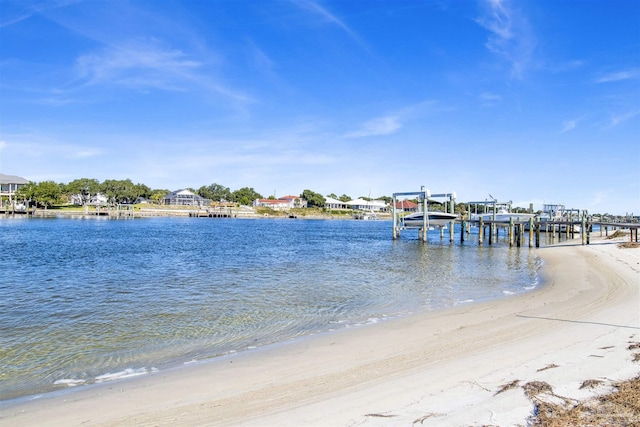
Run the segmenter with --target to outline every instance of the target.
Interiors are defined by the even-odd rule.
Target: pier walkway
[[[525,235],[528,235],[528,247],[540,247],[540,234],[544,233],[552,240],[563,237],[574,238],[580,235],[582,245],[590,245],[590,235],[598,228],[595,232],[599,232],[601,236],[609,236],[609,232],[614,232],[618,230],[629,230],[630,243],[639,243],[638,231],[640,223],[624,222],[595,221],[585,218],[579,221],[536,221],[532,218],[528,220],[513,220],[509,222],[488,220],[479,220],[459,219],[451,221],[448,227],[450,241],[454,241],[454,229],[456,224],[460,224],[460,242],[464,241],[470,233],[471,228],[478,228],[478,244],[482,245],[486,242],[490,245],[496,240],[501,230],[507,235],[510,246],[521,246],[525,244]],[[400,233],[399,229],[394,228],[394,239],[398,237]],[[440,228],[441,238],[445,233],[445,227]],[[418,232],[423,235],[423,229]]]

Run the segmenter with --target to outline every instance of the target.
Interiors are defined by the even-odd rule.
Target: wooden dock
[[[594,221],[586,217],[579,221],[535,221],[534,219],[519,221],[513,219],[508,223],[502,221],[482,220],[471,220],[465,219],[452,221],[449,226],[450,241],[454,240],[453,232],[455,224],[461,224],[460,241],[464,242],[466,236],[470,235],[470,227],[478,227],[478,244],[482,246],[485,242],[491,245],[497,240],[500,231],[507,235],[510,246],[523,246],[526,239],[529,247],[540,247],[540,234],[545,232],[549,241],[560,240],[563,236],[567,239],[573,239],[580,235],[582,245],[588,245],[595,226],[599,228],[600,236],[608,236],[609,231],[628,229],[630,242],[639,243],[638,232],[640,223],[630,223]],[[444,229],[441,229],[441,237],[444,237]]]
[[[25,209],[20,209],[16,210],[11,208],[3,207],[4,208],[0,208],[0,215],[10,216],[15,215],[33,215],[36,210],[35,208]]]
[[[448,226],[440,226],[440,237],[444,239],[445,227],[449,230],[449,241],[454,242],[454,229],[456,224],[460,224],[460,239],[462,243],[470,233],[471,227],[478,227],[478,244],[482,245],[486,240],[490,246],[498,237],[501,230],[506,233],[510,246],[522,246],[525,241],[525,235],[528,235],[528,247],[540,247],[540,234],[544,232],[548,239],[553,241],[563,235],[568,239],[572,239],[579,235],[583,245],[588,245],[590,241],[590,236],[595,226],[599,227],[601,236],[603,232],[608,235],[608,229],[629,229],[630,241],[638,244],[638,230],[640,226],[640,222],[615,222],[596,220],[597,216],[589,216],[586,211],[582,211],[575,209],[564,209],[564,205],[545,205],[544,213],[548,213],[549,217],[535,217],[530,214],[524,215],[527,219],[520,219],[516,216],[512,216],[507,223],[503,220],[496,220],[496,210],[501,204],[510,207],[506,213],[511,212],[510,206],[512,202],[500,203],[492,197],[491,201],[473,202],[468,202],[467,205],[490,205],[493,209],[493,220],[488,220],[481,217],[472,219],[466,218],[451,220]],[[455,205],[456,193],[452,192],[448,193],[433,194],[423,186],[419,192],[403,192],[393,193],[393,205],[392,209],[393,227],[393,240],[399,238],[401,230],[405,229],[402,220],[402,213],[396,209],[398,197],[416,197],[423,212],[428,212],[428,202],[438,198],[444,198],[444,212],[455,213]],[[419,241],[427,242],[427,232],[429,224],[425,213],[424,223],[418,230]],[[551,212],[556,212],[560,209],[569,215],[558,217],[551,216]],[[529,212],[533,211],[532,203]]]
[[[190,217],[196,217],[201,218],[205,217],[210,218],[237,218],[237,212],[235,208],[229,207],[216,207],[218,206],[204,209],[200,209],[196,211],[190,211],[189,214]]]

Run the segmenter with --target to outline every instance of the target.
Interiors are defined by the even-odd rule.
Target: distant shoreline
[[[265,218],[270,219],[325,219],[356,220],[353,216],[351,212],[347,212],[343,215],[337,215],[329,213],[323,214],[313,213],[308,215],[303,213],[295,213],[292,218],[289,213],[283,212],[276,214],[261,214],[250,208],[246,207],[244,209],[236,208],[232,209],[232,218],[240,219],[245,218],[261,219]],[[73,216],[92,217],[102,216],[107,217],[109,211],[105,209],[98,210],[90,209],[87,214],[83,208],[73,209],[44,209],[40,208],[31,213],[17,212],[14,214],[10,213],[4,214],[0,213],[0,218],[3,216],[21,216],[26,215],[36,217],[69,217]],[[197,212],[205,212],[207,209],[198,209],[194,207],[144,207],[135,209],[134,214],[134,218],[153,217],[188,217]],[[392,220],[391,214],[381,214],[379,220]]]

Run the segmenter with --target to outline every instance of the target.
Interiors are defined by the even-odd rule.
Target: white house
[[[186,189],[182,189],[169,193],[164,197],[163,202],[165,205],[184,206],[197,206],[206,207],[211,205],[211,201],[196,194]]]
[[[284,196],[277,199],[256,199],[253,203],[253,207],[268,207],[275,210],[288,210],[294,208],[303,208],[307,207],[307,201],[303,199],[298,196],[293,196]]]
[[[23,178],[18,176],[14,176],[10,175],[0,174],[0,196],[8,198],[9,201],[12,201],[17,190],[25,185],[29,183],[29,181]]]
[[[93,195],[89,195],[89,200],[87,204],[89,205],[102,206],[107,206],[108,202],[107,196],[99,193]],[[84,205],[84,200],[83,195],[79,194],[71,195],[71,203],[80,206]]]
[[[325,208],[332,210],[342,210],[349,209],[349,207],[346,202],[329,197],[325,197]]]
[[[373,200],[369,201],[359,198],[358,199],[352,200],[346,203],[351,209],[356,210],[372,211],[377,212],[382,212],[387,210],[387,203],[382,200]]]
[[[307,201],[298,196],[292,195],[286,195],[288,196],[283,196],[279,198],[279,200],[288,201],[291,207],[296,208],[306,208],[307,206]]]

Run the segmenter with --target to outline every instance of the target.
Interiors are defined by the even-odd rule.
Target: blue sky
[[[457,192],[458,202],[495,198],[525,207],[554,203],[601,213],[640,213],[640,0],[527,1],[299,0],[280,1],[62,0],[1,0],[0,13],[0,172],[37,181],[69,182],[77,178],[122,179],[170,190],[218,183],[231,188],[252,187],[264,195],[300,194],[303,190],[371,197],[418,190],[423,185],[434,193]]]

